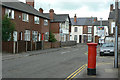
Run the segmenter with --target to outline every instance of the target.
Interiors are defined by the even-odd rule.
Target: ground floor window
[[[17,31],[14,31],[13,34],[13,41],[17,41]]]
[[[32,39],[34,42],[37,41],[38,31],[32,31]]]
[[[91,42],[92,40],[92,34],[88,34],[88,42]]]
[[[49,32],[46,32],[45,35],[45,41],[48,41],[49,39]]]
[[[74,35],[74,40],[77,41],[77,35]]]
[[[39,41],[41,41],[41,34],[39,32]]]
[[[30,30],[25,30],[25,41],[30,41]]]

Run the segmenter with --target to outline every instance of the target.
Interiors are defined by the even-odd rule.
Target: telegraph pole
[[[114,68],[118,68],[118,0],[115,0],[115,50],[114,53],[115,55],[114,58],[115,56],[114,61]]]

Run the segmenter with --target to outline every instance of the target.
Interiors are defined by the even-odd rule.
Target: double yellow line
[[[85,64],[83,65],[71,74],[64,80],[69,80],[67,79],[71,80],[72,79],[85,68],[87,67],[87,64]]]

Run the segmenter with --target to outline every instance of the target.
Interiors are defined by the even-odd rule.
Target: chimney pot
[[[74,20],[75,24],[77,21],[77,17],[75,13]]]
[[[49,10],[50,18],[51,19],[53,20],[54,18],[54,10],[52,9]]]
[[[26,4],[28,4],[34,7],[34,0],[26,0]]]
[[[113,11],[113,7],[114,7],[112,3],[110,6],[110,12]]]
[[[43,13],[43,9],[41,7],[39,10],[40,13]]]

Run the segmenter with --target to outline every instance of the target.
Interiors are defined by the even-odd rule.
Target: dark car
[[[100,56],[106,55],[110,55],[114,56],[114,43],[104,43],[100,48]]]

